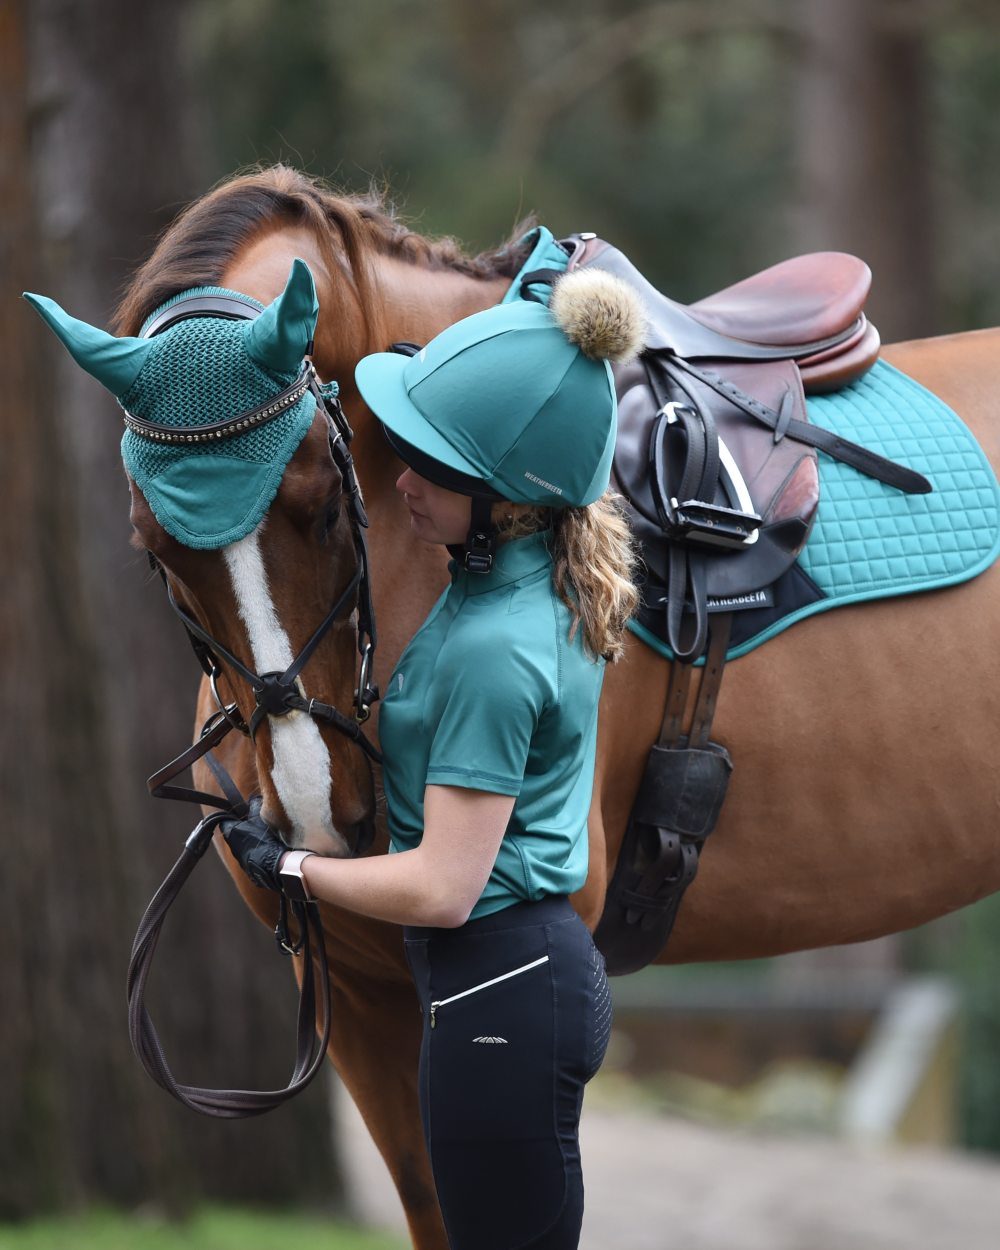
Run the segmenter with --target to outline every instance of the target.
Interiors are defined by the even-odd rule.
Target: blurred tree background
[[[410,220],[428,233],[452,233],[478,248],[498,241],[525,210],[533,209],[557,232],[592,228],[634,256],[656,282],[680,299],[693,299],[800,250],[843,247],[863,255],[876,271],[874,317],[888,339],[968,328],[1000,321],[998,229],[994,207],[1000,188],[997,115],[1000,104],[1000,16],[990,4],[956,0],[571,0],[448,0],[425,6],[394,0],[351,6],[316,0],[203,0],[192,13],[191,47],[204,104],[206,155],[215,176],[243,163],[284,158],[356,190],[386,184]]]
[[[416,228],[485,248],[531,210],[558,234],[589,228],[615,241],[664,291],[688,301],[803,249],[846,248],[867,258],[876,272],[871,314],[887,340],[1000,324],[1000,14],[988,0],[446,0],[372,0],[358,5],[316,0],[0,0],[0,163],[6,213],[0,227],[4,343],[0,513],[9,579],[0,624],[6,709],[1,758],[9,829],[33,831],[1,885],[0,1217],[92,1200],[327,1197],[336,1192],[321,1096],[262,1125],[208,1126],[164,1102],[126,1053],[122,983],[132,929],[148,894],[171,860],[189,818],[147,802],[141,778],[180,747],[188,731],[196,670],[129,542],[112,402],[62,358],[13,298],[24,286],[54,294],[77,314],[105,324],[126,276],[180,205],[240,166],[283,159],[355,191],[380,186]],[[238,1053],[245,1081],[280,1078],[292,1016],[287,970],[255,954],[268,946],[219,869],[204,869],[203,893],[169,935],[159,972],[182,1006],[166,1039],[172,1054],[210,1056],[215,1069],[190,1078],[221,1081]],[[968,1142],[1000,1151],[1000,1081],[999,909],[986,906],[910,943],[911,959],[959,968],[971,985]],[[225,964],[188,980],[209,945]]]

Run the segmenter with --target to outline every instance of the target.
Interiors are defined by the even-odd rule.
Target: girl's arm
[[[368,916],[401,924],[455,928],[465,923],[478,900],[491,872],[514,805],[515,797],[449,786],[427,785],[424,797],[425,830],[420,845],[412,850],[354,860],[311,856],[303,861],[302,871],[307,887],[316,898]]]

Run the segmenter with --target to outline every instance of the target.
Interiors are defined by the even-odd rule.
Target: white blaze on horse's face
[[[330,803],[331,756],[315,722],[303,712],[294,711],[282,717],[269,717],[273,755],[272,781],[291,824],[290,839],[292,846],[347,857],[350,848],[334,826]],[[272,602],[260,546],[260,528],[222,551],[258,673],[287,670],[294,659],[290,641],[280,622]]]

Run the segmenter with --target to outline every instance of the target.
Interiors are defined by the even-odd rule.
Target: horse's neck
[[[352,446],[371,522],[369,538],[380,642],[379,669],[383,683],[391,672],[401,651],[424,619],[448,578],[446,549],[421,542],[411,533],[406,506],[394,485],[401,468],[380,429],[351,382],[345,389],[345,401],[357,436]],[[509,279],[481,280],[451,271],[433,270],[383,258],[377,264],[376,275],[382,318],[378,331],[383,351],[393,342],[412,342],[423,345],[448,325],[501,301],[510,285]],[[353,370],[343,369],[342,377],[353,377]]]
[[[454,322],[501,302],[510,285],[509,278],[481,279],[450,270],[430,269],[382,256],[375,264],[376,294],[382,317],[380,332],[385,341],[378,346],[384,351],[391,343],[410,342],[421,346]],[[393,469],[394,464],[376,423],[357,396],[349,406],[358,437],[355,453],[367,479],[366,490],[377,496],[390,483],[382,478]]]
[[[391,258],[380,258],[376,268],[377,286],[390,342],[408,341],[423,344],[451,324],[501,301],[510,285],[509,278],[481,279],[450,270],[428,269]]]

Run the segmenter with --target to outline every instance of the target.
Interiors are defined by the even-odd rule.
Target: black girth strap
[[[612,975],[624,975],[646,966],[661,952],[673,927],[684,892],[695,878],[702,848],[718,821],[733,765],[725,748],[709,740],[730,636],[731,614],[714,615],[709,646],[688,733],[682,733],[693,668],[692,664],[672,661],[666,708],[658,742],[651,748],[594,939]]]

